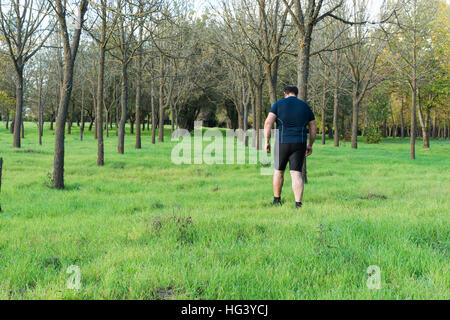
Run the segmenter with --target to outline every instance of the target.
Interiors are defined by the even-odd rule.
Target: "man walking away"
[[[312,147],[315,141],[317,128],[315,120],[315,115],[307,103],[297,98],[299,91],[297,87],[289,85],[285,87],[284,92],[285,98],[278,101],[273,105],[267,118],[264,125],[265,143],[266,152],[271,154],[271,143],[270,145],[271,130],[276,120],[278,132],[275,141],[274,155],[275,157],[275,170],[273,178],[273,184],[274,198],[273,205],[282,205],[281,196],[284,179],[284,174],[288,161],[292,180],[292,188],[295,196],[296,206],[297,209],[301,208],[303,195],[304,185],[301,173],[305,157],[312,155]],[[308,145],[307,142],[308,133],[307,131],[307,125],[309,125],[310,136]]]

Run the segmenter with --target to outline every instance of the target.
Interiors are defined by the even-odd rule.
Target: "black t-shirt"
[[[307,143],[307,136],[308,132],[306,127],[311,121],[315,120],[315,115],[307,103],[295,97],[291,96],[292,97],[285,98],[278,101],[273,105],[270,111],[276,115],[277,129],[279,129],[279,133],[278,135],[280,143]]]

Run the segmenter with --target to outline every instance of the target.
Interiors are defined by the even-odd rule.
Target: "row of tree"
[[[203,120],[206,125],[259,130],[271,104],[282,97],[281,86],[298,83],[301,99],[309,102],[316,113],[324,144],[328,135],[338,147],[341,139],[348,139],[355,149],[358,145],[358,136],[375,131],[384,136],[411,137],[411,158],[415,159],[415,138],[422,134],[425,148],[430,147],[430,137],[449,137],[449,85],[448,32],[449,8],[444,0],[387,0],[377,14],[371,13],[368,0],[223,0],[206,7],[202,14],[193,10],[193,2],[161,0],[96,0],[90,1],[11,0],[0,3],[0,27],[1,35],[0,108],[2,118],[13,134],[13,146],[20,149],[24,120],[36,122],[41,145],[45,121],[51,124],[49,130],[55,130],[55,149],[53,183],[56,188],[64,188],[64,136],[71,133],[73,124],[80,126],[80,137],[82,141],[85,129],[94,130],[98,146],[97,165],[104,165],[104,135],[109,136],[113,127],[118,139],[117,153],[125,153],[125,131],[127,122],[136,139],[135,148],[141,148],[141,130],[151,130],[152,143],[164,142],[164,124],[170,124],[172,131],[179,127],[191,130],[195,120]],[[253,147],[261,148],[259,139],[252,139]],[[247,145],[247,138],[238,137]]]

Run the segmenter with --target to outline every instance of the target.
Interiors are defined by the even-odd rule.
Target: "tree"
[[[105,63],[106,48],[111,36],[116,30],[117,15],[114,16],[115,19],[109,24],[108,23],[109,18],[108,13],[111,9],[107,0],[100,0],[100,2],[93,7],[97,10],[97,15],[100,19],[100,26],[92,28],[88,31],[97,44],[98,46],[98,62],[96,106],[96,135],[98,148],[97,155],[97,166],[104,166],[104,148],[103,125],[104,94]],[[97,33],[95,29],[99,30]]]
[[[64,50],[63,75],[63,80],[60,95],[60,99],[56,121],[55,142],[53,176],[52,182],[55,188],[60,189],[64,189],[64,151],[65,127],[72,87],[74,71],[74,66],[80,41],[84,17],[88,7],[88,0],[81,0],[78,9],[75,30],[71,42],[66,18],[67,14],[67,4],[61,0],[55,0],[55,3],[50,2],[57,16]]]
[[[416,124],[417,101],[419,86],[419,82],[432,70],[428,65],[430,60],[425,58],[429,51],[430,43],[430,23],[433,19],[436,13],[436,2],[423,0],[401,0],[401,6],[403,10],[396,14],[389,27],[384,30],[390,37],[389,45],[391,53],[390,62],[397,72],[400,77],[409,85],[411,93],[411,117],[410,140],[410,157],[413,161],[416,157],[415,152]]]
[[[351,72],[352,92],[353,111],[352,116],[352,148],[357,148],[359,117],[360,105],[364,98],[367,92],[384,79],[384,75],[377,72],[377,61],[383,49],[384,41],[378,40],[376,31],[364,28],[364,25],[357,23],[367,19],[367,0],[353,0],[353,32],[346,32],[349,44],[349,48],[345,49],[345,56]],[[373,38],[368,44],[369,37]]]
[[[40,28],[44,25],[44,21],[48,16],[50,8],[48,0],[9,0],[9,7],[6,11],[1,0],[0,3],[0,26],[1,32],[7,44],[9,55],[14,67],[16,75],[16,108],[14,126],[14,132],[13,147],[17,148],[21,148],[21,137],[22,119],[24,96],[24,68],[26,64],[39,50],[44,44],[53,31],[52,23],[48,23],[46,28]]]

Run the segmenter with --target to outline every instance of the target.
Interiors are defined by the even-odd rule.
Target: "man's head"
[[[284,94],[285,98],[291,96],[298,96],[299,90],[296,86],[292,85],[286,85],[284,89]]]

